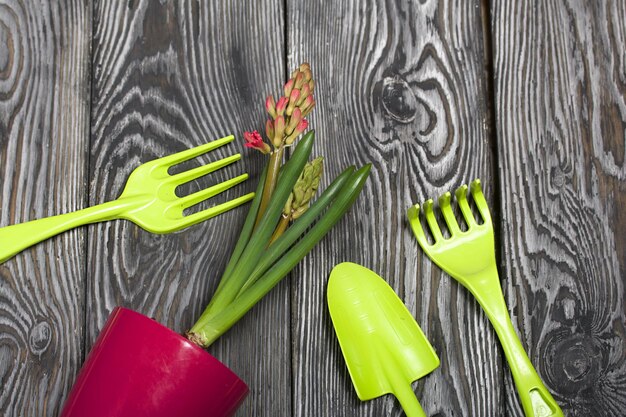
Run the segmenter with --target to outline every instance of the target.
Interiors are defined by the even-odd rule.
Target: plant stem
[[[270,245],[284,233],[288,226],[291,220],[291,216],[287,216],[283,213],[277,227],[272,236],[269,243]]]
[[[352,166],[348,168],[334,180],[314,202],[309,209],[288,228],[286,232],[270,245],[240,290],[239,294],[245,291],[273,264],[303,234],[326,208],[333,202],[340,192],[345,191],[343,188],[346,183],[354,173],[355,167]]]
[[[284,148],[282,145],[277,149],[271,153],[267,168],[267,174],[265,179],[261,201],[259,209],[257,213],[256,219],[254,227],[256,229],[262,217],[265,212],[276,187],[284,153]]]
[[[252,202],[233,252],[221,278],[220,282],[214,294],[213,298],[219,293],[224,283],[233,271],[245,248],[253,232],[253,227],[255,223],[261,200],[261,195],[268,169],[267,165],[263,170],[255,193],[255,197]]]
[[[214,314],[218,313],[229,305],[239,292],[252,270],[258,262],[261,255],[268,245],[269,240],[277,225],[285,204],[296,182],[306,163],[311,152],[314,140],[314,134],[311,130],[298,144],[291,158],[284,168],[281,177],[281,181],[277,184],[276,191],[258,225],[257,229],[253,232],[231,274],[220,283],[220,291],[214,295],[209,305],[192,328],[189,333],[197,333],[197,329]]]
[[[226,331],[264,296],[306,256],[310,251],[343,216],[352,205],[360,193],[368,176],[371,165],[368,164],[353,174],[334,203],[324,215],[307,234],[247,290],[239,295],[229,306],[207,320],[200,326],[194,326],[194,333],[202,342],[204,347],[207,347]]]

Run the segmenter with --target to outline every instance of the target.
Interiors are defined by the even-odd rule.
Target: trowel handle
[[[416,397],[414,392],[410,384],[400,384],[394,387],[394,394],[400,403],[407,417],[427,417],[422,408]]]

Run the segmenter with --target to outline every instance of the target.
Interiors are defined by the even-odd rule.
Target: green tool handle
[[[466,287],[477,299],[487,315],[497,334],[502,346],[513,377],[526,417],[563,417],[563,413],[551,394],[541,380],[526,353],[514,329],[502,292],[496,268],[491,271],[483,271],[476,276],[466,280]],[[495,279],[498,285],[493,285]]]
[[[132,199],[121,199],[69,213],[40,219],[0,228],[0,265],[18,253],[31,246],[70,229],[86,224],[115,219],[132,207],[136,206],[138,200]]]
[[[401,379],[397,373],[393,372],[393,375],[388,375],[392,382],[393,394],[398,400],[407,417],[427,417],[418,401],[410,383],[407,383],[405,380]]]

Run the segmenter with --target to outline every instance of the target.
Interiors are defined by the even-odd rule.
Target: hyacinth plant
[[[360,193],[369,174],[370,164],[358,169],[353,166],[347,168],[314,200],[321,179],[323,168],[323,158],[319,157],[308,163],[315,138],[314,131],[305,132],[308,127],[307,117],[316,105],[313,94],[315,85],[309,64],[305,63],[294,70],[277,102],[270,94],[265,104],[269,117],[265,125],[266,143],[257,131],[244,133],[245,146],[268,155],[269,159],[261,177],[238,240],[212,299],[196,323],[186,334],[189,340],[205,348],[210,345],[233,325],[300,262],[350,208]],[[290,158],[285,162],[285,148],[294,146]]]

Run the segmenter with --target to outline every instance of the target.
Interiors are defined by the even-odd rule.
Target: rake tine
[[[451,192],[445,192],[439,199],[439,206],[448,227],[451,236],[454,236],[460,233],[461,231],[458,224],[450,204],[451,196]]]
[[[415,236],[421,246],[429,245],[425,234],[423,229],[419,217],[420,207],[417,203],[407,211],[407,216],[412,229]]]
[[[464,184],[458,188],[455,192],[456,199],[460,209],[467,224],[468,230],[477,224],[467,200],[467,193],[468,187]]]
[[[433,200],[429,198],[424,204],[424,213],[432,235],[435,243],[437,243],[443,239],[441,231],[436,219],[433,209]]]
[[[470,186],[470,190],[472,194],[475,203],[482,217],[485,224],[491,224],[491,217],[488,205],[484,196],[482,192],[480,179],[475,179]]]
[[[196,192],[184,197],[181,197],[176,205],[185,209],[197,204],[205,200],[225,191],[242,182],[248,178],[248,174],[244,174]]]
[[[178,185],[194,180],[240,160],[241,156],[240,154],[236,154],[217,161],[191,169],[187,171],[177,174],[171,176],[172,182]]]
[[[204,221],[237,207],[253,199],[255,194],[256,193],[250,193],[221,204],[187,216],[185,216],[178,221],[177,224],[176,230],[180,230]]]
[[[234,136],[231,135],[193,148],[164,157],[158,159],[158,165],[170,167],[194,158],[208,152],[218,148],[234,140]]]

